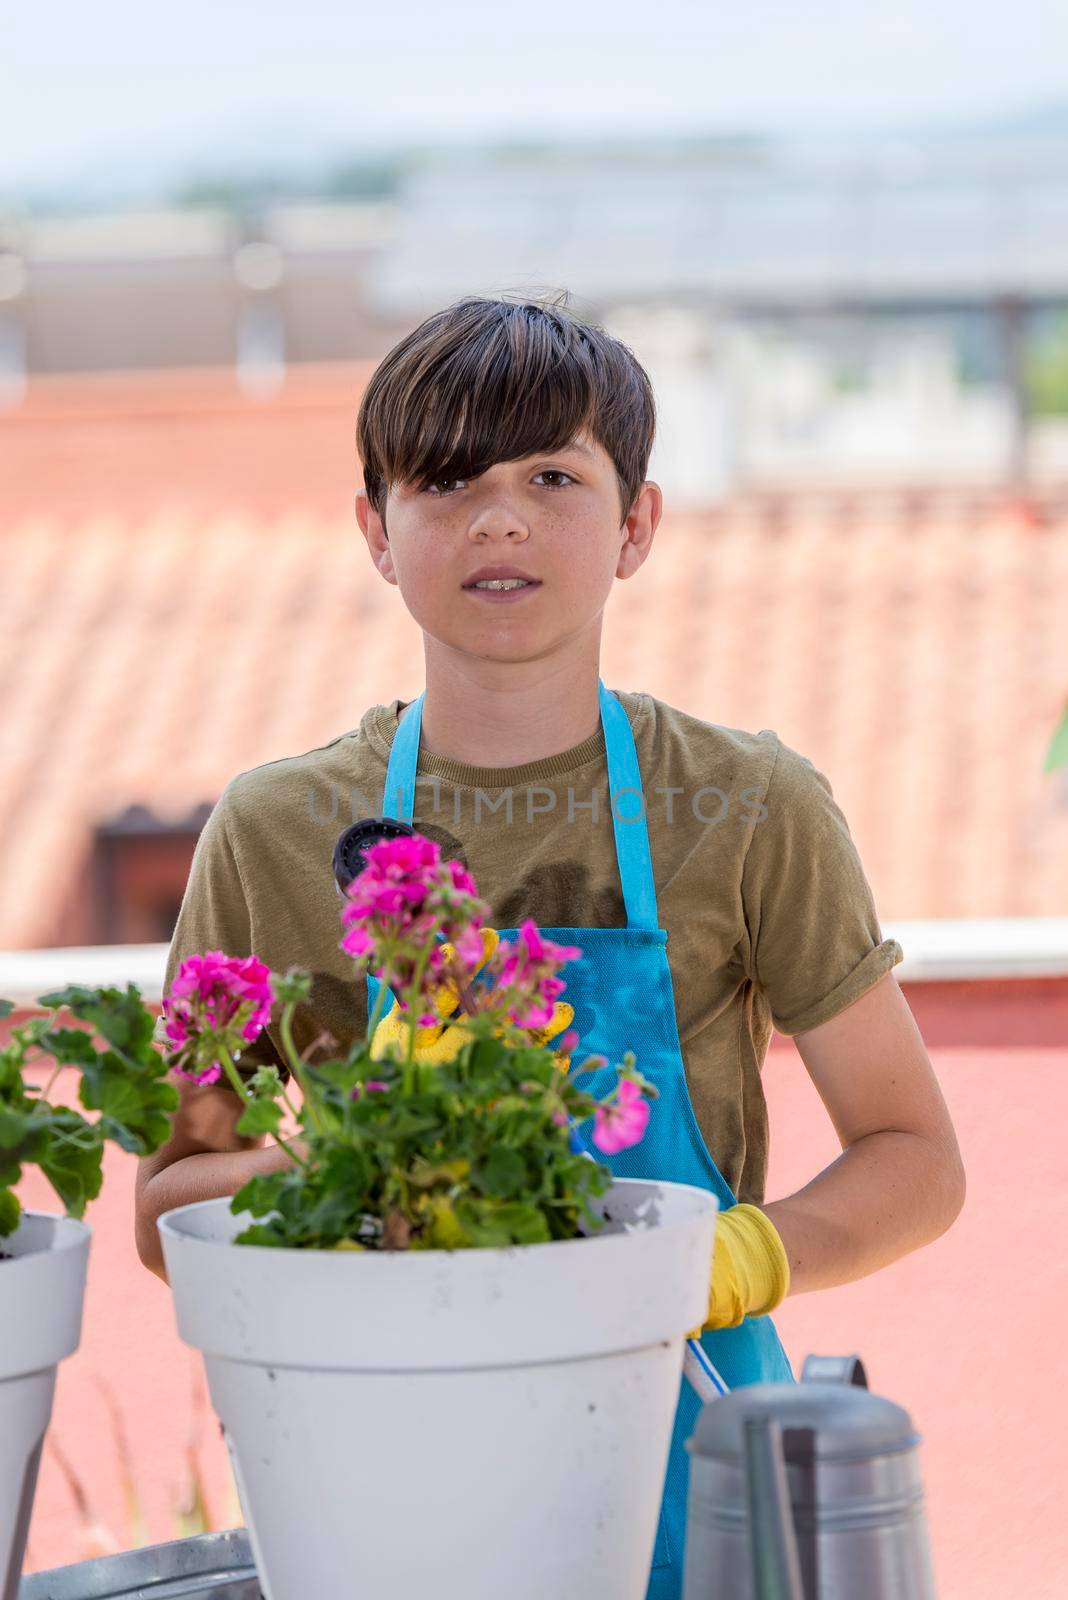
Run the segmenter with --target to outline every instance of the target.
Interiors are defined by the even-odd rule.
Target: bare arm
[[[238,1135],[234,1128],[243,1108],[235,1092],[222,1085],[199,1086],[184,1080],[179,1087],[180,1103],[174,1115],[171,1139],[156,1152],[139,1160],[135,1191],[135,1237],[139,1258],[148,1269],[167,1282],[156,1219],[166,1211],[196,1201],[233,1195],[244,1183],[257,1174],[275,1172],[293,1163],[284,1149],[264,1135],[251,1138]],[[294,1141],[299,1152],[302,1143]]]
[[[794,1195],[762,1207],[780,1234],[791,1264],[791,1294],[829,1287],[864,1277],[945,1233],[962,1208],[965,1194],[965,1174],[951,1120],[915,1019],[893,973],[888,974],[852,1005],[825,1024],[795,1036],[798,1049],[835,1126],[844,1153]]]

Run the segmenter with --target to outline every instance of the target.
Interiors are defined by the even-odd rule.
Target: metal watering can
[[[743,1387],[704,1406],[687,1447],[691,1457],[683,1600],[935,1600],[918,1457],[919,1438],[905,1409],[868,1391],[863,1366],[857,1358],[808,1357],[800,1385],[762,1384]]]

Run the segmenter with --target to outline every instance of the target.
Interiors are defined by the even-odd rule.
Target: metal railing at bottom
[[[18,1600],[188,1600],[263,1600],[245,1527],[155,1545],[24,1576],[18,1591]]]

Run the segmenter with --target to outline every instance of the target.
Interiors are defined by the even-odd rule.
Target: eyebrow
[[[593,459],[594,452],[587,446],[577,441],[573,441],[563,447],[566,450],[573,450]]]

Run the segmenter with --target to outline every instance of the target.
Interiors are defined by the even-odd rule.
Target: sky
[[[343,148],[362,153],[408,141],[707,132],[736,129],[817,132],[1010,115],[1068,100],[1068,4],[1063,0],[900,0],[883,9],[841,0],[658,0],[547,0],[520,8],[509,0],[404,0],[374,5],[348,0],[189,0],[164,6],[139,0],[4,0],[0,14],[0,196],[24,186],[137,175],[171,161],[206,163]]]

